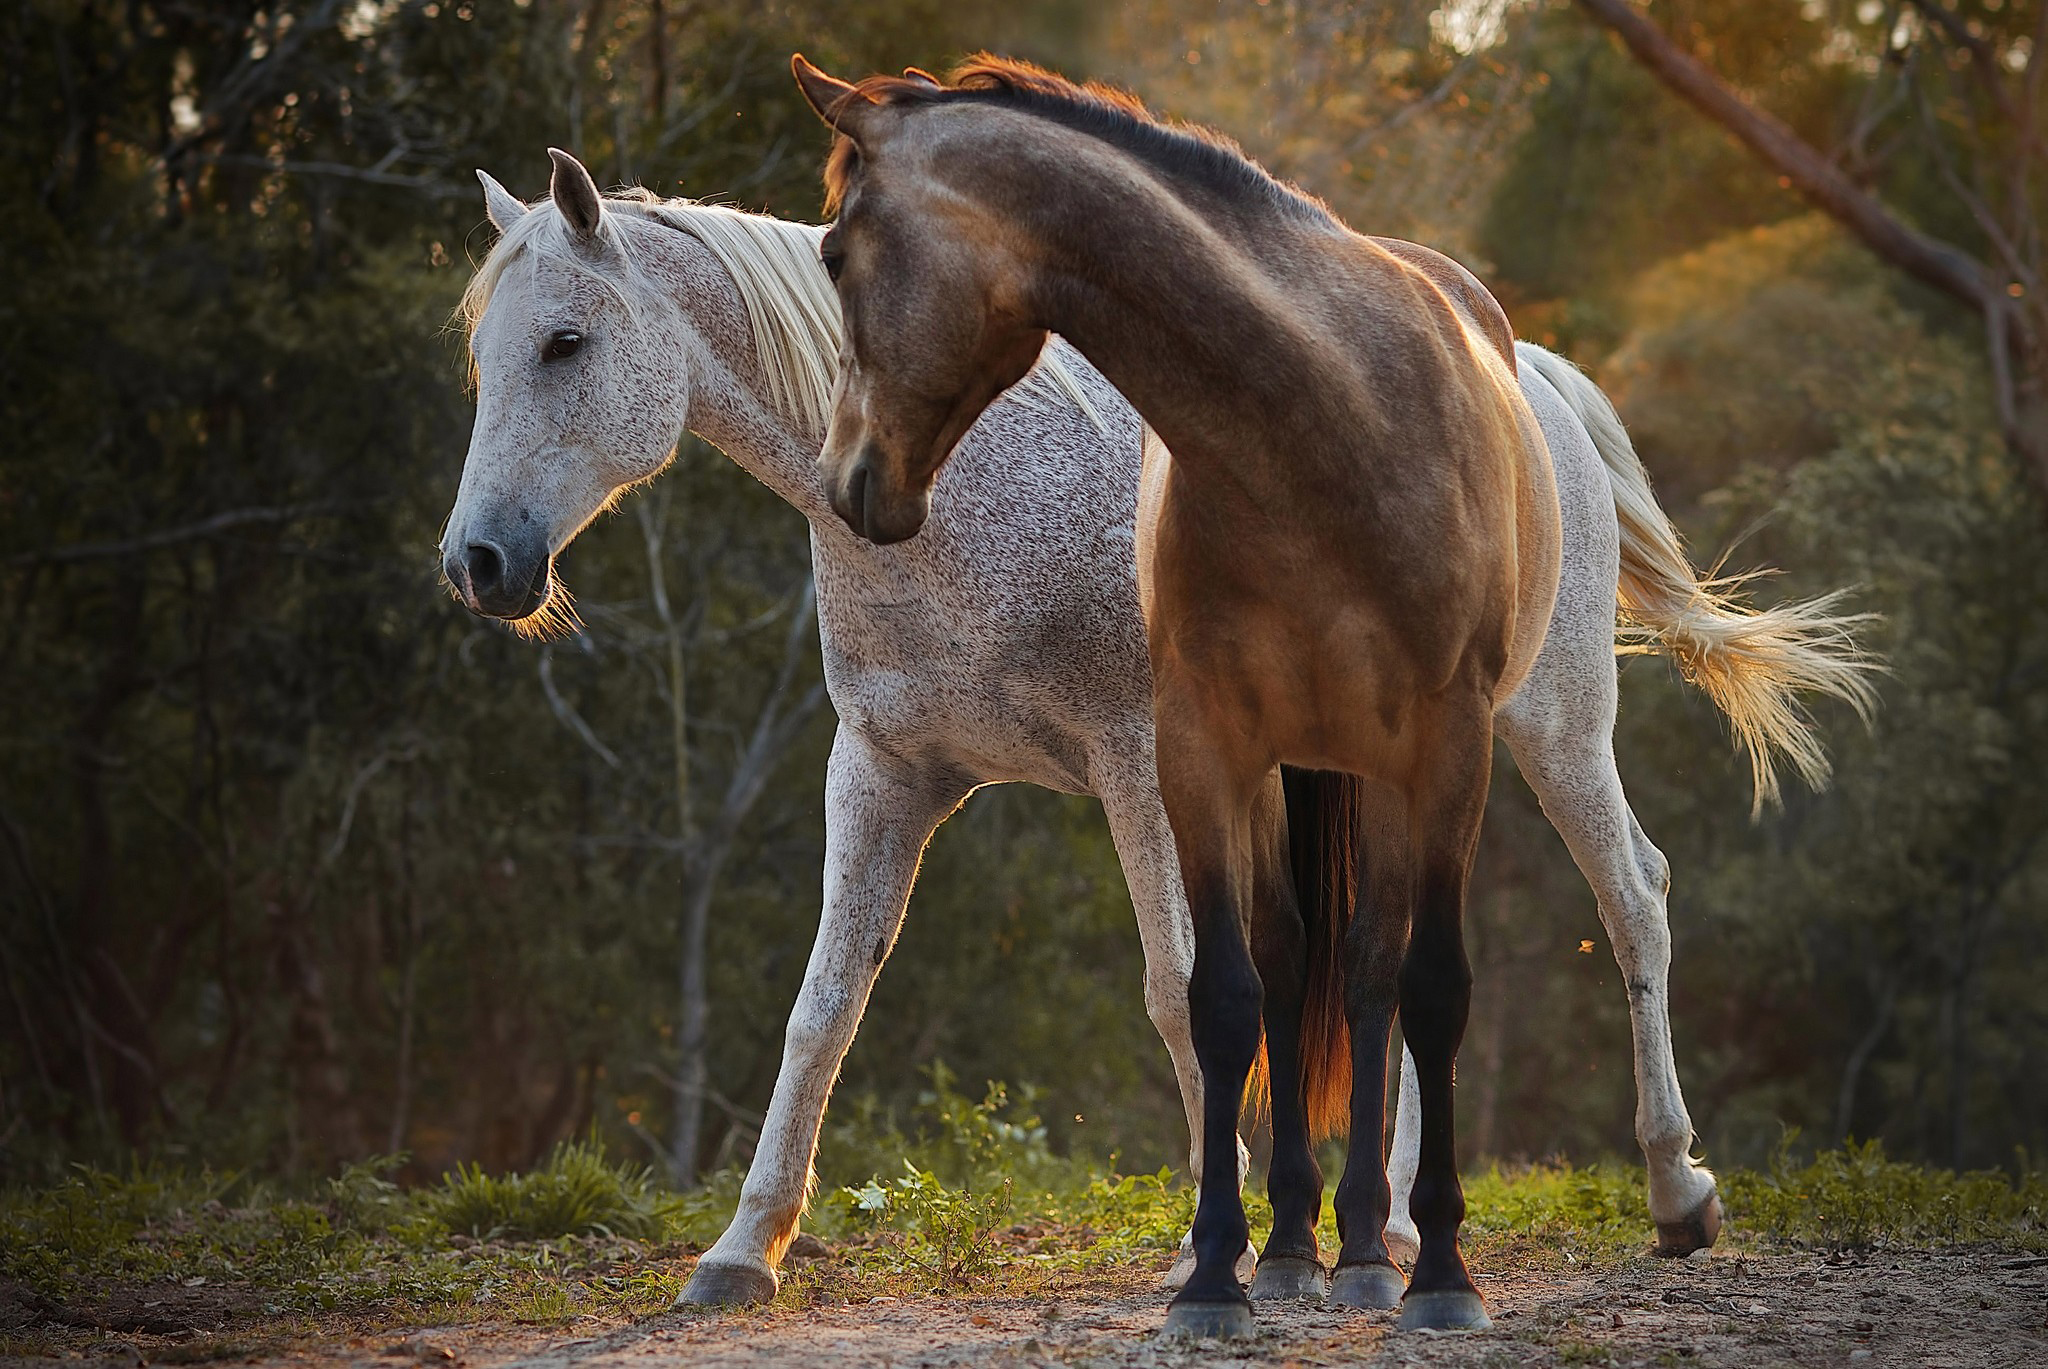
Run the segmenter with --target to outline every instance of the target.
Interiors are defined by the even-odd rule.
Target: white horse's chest
[[[915,540],[887,550],[871,548],[835,526],[819,526],[814,536],[827,685],[843,724],[857,728],[880,750],[913,764],[945,766],[976,782],[1024,781],[1068,792],[1092,792],[1091,764],[1106,735],[1150,730],[1149,672],[1138,616],[1131,535],[1135,450],[1103,467],[1098,450],[1075,482],[1071,465],[1055,477],[981,460],[990,439],[1002,441],[1015,462],[1015,435],[976,433],[943,477],[933,520]],[[1064,504],[1062,519],[1048,518],[1054,504]]]

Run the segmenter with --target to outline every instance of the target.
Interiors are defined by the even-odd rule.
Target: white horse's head
[[[478,613],[544,630],[560,604],[552,560],[620,491],[661,471],[684,431],[690,404],[690,329],[684,314],[654,281],[636,248],[633,217],[608,211],[588,171],[567,153],[551,149],[554,162],[550,199],[529,208],[481,171],[488,214],[502,235],[464,295],[479,405],[459,490],[442,538],[443,571],[458,597]]]

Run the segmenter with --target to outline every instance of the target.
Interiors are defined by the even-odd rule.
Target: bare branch
[[[540,658],[538,672],[545,696],[557,719],[578,736],[592,752],[612,770],[619,770],[623,767],[617,755],[599,739],[586,720],[558,691],[552,676],[552,660],[555,646],[551,643],[543,648]]]
[[[337,511],[350,506],[343,501],[321,501],[292,505],[231,510],[194,522],[129,539],[74,544],[11,556],[3,563],[10,567],[69,564],[93,560],[116,558],[148,552],[185,542],[206,539],[241,527],[294,522],[300,519]]]
[[[335,162],[278,160],[254,154],[193,155],[187,159],[191,164],[251,167],[287,175],[350,180],[377,185],[416,190],[440,198],[458,198],[474,194],[474,186],[466,187],[431,175],[390,172],[381,165],[364,167]]]

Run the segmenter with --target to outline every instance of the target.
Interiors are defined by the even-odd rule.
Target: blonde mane
[[[829,424],[843,334],[838,297],[817,253],[825,228],[682,198],[663,200],[644,190],[607,198],[599,232],[613,252],[595,255],[579,249],[551,199],[537,202],[500,237],[467,286],[458,313],[472,335],[508,268],[517,260],[545,261],[585,274],[611,292],[632,316],[640,301],[660,289],[649,277],[631,235],[621,231],[615,219],[644,219],[691,235],[711,253],[734,281],[749,319],[755,347],[770,400],[801,432],[821,439]],[[1018,394],[1075,406],[1105,435],[1108,426],[1066,364],[1048,347],[1039,364],[1015,389]]]

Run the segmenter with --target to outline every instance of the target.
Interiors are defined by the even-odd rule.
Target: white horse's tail
[[[1573,363],[1538,346],[1518,342],[1517,356],[1558,390],[1586,428],[1603,460],[1613,491],[1620,530],[1618,654],[1666,652],[1724,713],[1753,770],[1754,812],[1780,799],[1775,763],[1782,756],[1814,790],[1824,788],[1831,772],[1828,758],[1799,695],[1807,691],[1843,700],[1868,724],[1878,700],[1871,680],[1883,664],[1857,644],[1853,631],[1876,615],[1835,613],[1847,591],[1756,609],[1745,602],[1744,588],[1769,570],[1730,575],[1697,572],[1665,512],[1611,402]]]

